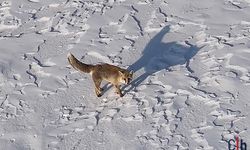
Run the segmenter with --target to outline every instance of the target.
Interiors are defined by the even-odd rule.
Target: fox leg
[[[116,89],[116,93],[120,95],[120,97],[123,97],[123,95],[120,88],[120,85],[114,85]]]
[[[102,96],[101,92],[102,94],[102,89],[100,87],[102,80],[102,79],[97,76],[92,76],[95,86],[95,92],[98,98],[99,97]]]
[[[102,93],[104,89],[102,88],[100,88],[100,90]]]
[[[100,89],[101,81],[102,80],[97,80],[95,81],[94,82],[95,86],[95,90],[96,94],[98,97],[102,96],[101,92],[102,93],[101,87]]]

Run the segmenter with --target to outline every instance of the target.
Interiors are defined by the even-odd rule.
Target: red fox
[[[106,63],[104,64],[92,65],[83,63],[78,60],[70,53],[69,53],[67,57],[69,62],[73,68],[79,71],[81,71],[85,73],[90,73],[94,82],[95,88],[95,92],[97,96],[98,97],[102,96],[102,93],[103,89],[101,88],[100,87],[102,81],[105,80],[111,83],[116,89],[116,93],[120,95],[121,98],[123,95],[120,88],[120,83],[129,84],[131,81],[133,77],[133,71],[129,71],[113,65],[107,64]]]

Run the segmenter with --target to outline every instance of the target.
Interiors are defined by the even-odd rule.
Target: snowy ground
[[[85,150],[118,150],[122,149],[131,150],[139,149],[148,150],[166,149],[173,150],[201,149],[208,150],[227,150],[227,141],[239,135],[250,147],[249,117],[250,84],[250,0],[244,0],[119,0],[4,0],[0,0],[0,128],[0,150]],[[94,64],[104,62],[135,70],[135,76],[132,84],[124,87],[126,95],[121,98],[114,93],[114,89],[106,85],[106,91],[100,99],[95,96],[92,80],[88,74],[82,74],[69,67],[66,57],[70,51],[83,62]]]

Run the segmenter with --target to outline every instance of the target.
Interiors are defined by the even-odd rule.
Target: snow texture
[[[202,150],[222,150],[227,149],[228,141],[237,135],[250,145],[250,134],[249,130],[250,120],[249,112],[250,86],[250,0],[244,0],[113,0],[0,0],[0,126],[0,150],[124,150]],[[121,87],[126,95],[120,99],[110,84],[104,83],[104,94],[101,98],[96,97],[90,75],[81,73],[73,69],[67,61],[67,56],[70,52],[83,62],[90,64],[109,63],[135,72],[132,84]]]

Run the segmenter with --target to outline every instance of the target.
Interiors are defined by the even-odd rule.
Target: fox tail
[[[81,71],[85,73],[90,73],[93,67],[94,67],[93,65],[85,64],[81,62],[77,59],[75,58],[73,54],[69,53],[67,56],[69,62],[74,69]]]

